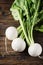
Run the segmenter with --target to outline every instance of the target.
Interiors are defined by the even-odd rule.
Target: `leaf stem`
[[[24,27],[23,22],[21,19],[20,14],[19,16],[19,21],[24,33],[26,40],[28,45],[30,45],[30,42],[28,38]]]

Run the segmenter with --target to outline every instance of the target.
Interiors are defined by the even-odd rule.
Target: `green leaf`
[[[33,29],[37,31],[43,32],[43,25],[39,26],[37,26]]]

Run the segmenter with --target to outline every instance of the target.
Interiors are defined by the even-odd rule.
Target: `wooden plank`
[[[36,64],[41,65],[43,65],[43,61],[38,58],[36,58],[30,57],[30,56],[23,53],[21,54],[16,54],[18,55],[14,54],[14,56],[12,55],[8,55],[6,56],[5,54],[5,56],[1,58],[0,63],[2,64],[15,64],[20,65],[18,64],[22,65],[20,64],[24,65],[22,64],[28,65],[29,64],[38,65]],[[2,62],[3,59],[3,63]],[[7,61],[7,62],[6,63],[6,61]]]
[[[0,0],[0,3],[2,4],[5,3],[3,4],[7,3],[5,4],[10,3],[11,3],[15,0]]]
[[[9,53],[8,55],[5,51],[5,31],[7,27],[11,26],[15,26],[15,27],[19,26],[19,22],[16,22],[13,18],[10,11],[11,4],[12,4],[14,0],[0,0],[0,65],[43,65],[43,60],[42,60],[37,57],[36,58],[29,56],[28,52],[27,51],[27,47],[24,52],[20,53],[15,52],[15,51],[12,50],[11,45],[12,41],[7,40],[8,51],[12,51],[13,51],[12,53],[10,52]],[[34,31],[34,38],[35,42],[37,42],[41,44],[43,48],[43,33],[38,32]],[[5,53],[5,56],[2,55]],[[43,56],[43,53],[42,54]]]

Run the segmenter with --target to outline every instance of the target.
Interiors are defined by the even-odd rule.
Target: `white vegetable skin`
[[[17,29],[15,27],[11,26],[12,27],[8,27],[5,32],[6,38],[10,40],[14,40],[18,35]]]
[[[23,52],[25,50],[26,46],[26,45],[25,41],[21,38],[17,38],[13,40],[11,46],[14,51],[19,52]]]
[[[40,44],[36,43],[33,44],[29,46],[31,47],[28,48],[28,52],[30,56],[36,57],[40,55],[42,52],[42,46]]]

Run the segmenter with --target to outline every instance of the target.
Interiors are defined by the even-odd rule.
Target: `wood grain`
[[[13,51],[11,47],[11,43],[12,41],[7,40],[8,51],[12,51],[14,52],[11,53],[9,52],[9,54],[5,54],[5,56],[2,55],[5,53],[5,31],[8,26],[13,26],[17,27],[19,24],[19,22],[16,22],[13,18],[10,11],[11,4],[12,4],[14,0],[0,0],[0,65],[43,65],[43,60],[39,59],[38,57],[36,58],[31,57],[28,55],[27,48],[26,49],[24,52],[20,53],[15,52]],[[43,33],[38,32],[34,31],[34,37],[35,43],[36,41],[39,42],[42,46],[43,48]],[[42,54],[43,56],[43,53]]]

